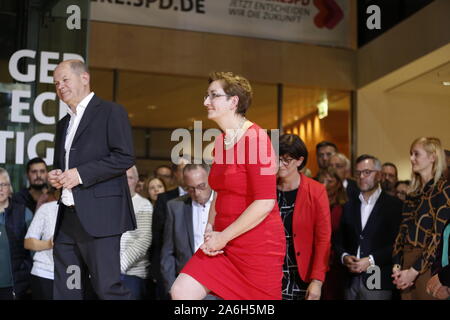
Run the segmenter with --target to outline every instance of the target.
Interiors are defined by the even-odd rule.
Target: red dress
[[[248,299],[258,300],[267,299],[281,299],[282,269],[285,252],[285,237],[284,230],[277,203],[274,208],[262,222],[252,229],[230,241],[224,248],[224,253],[213,257],[205,255],[201,249],[197,251],[181,272],[188,274],[204,285],[216,295],[227,300],[231,299],[235,300]],[[222,231],[239,217],[254,200],[263,199],[276,199],[276,163],[271,143],[265,131],[254,123],[232,149],[223,150],[223,134],[216,139],[214,160],[209,177],[209,185],[217,192],[216,205],[216,215],[214,225],[214,231]]]

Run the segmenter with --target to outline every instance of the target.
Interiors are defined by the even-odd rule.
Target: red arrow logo
[[[337,3],[333,0],[314,0],[314,4],[319,11],[319,12],[314,19],[314,22],[317,27],[321,28],[325,27],[329,29],[333,29],[343,18],[344,15],[342,10]]]

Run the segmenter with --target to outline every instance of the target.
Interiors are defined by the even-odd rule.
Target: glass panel
[[[2,22],[0,30],[0,94],[0,166],[6,167],[12,179],[13,186],[16,191],[26,184],[25,167],[26,162],[33,157],[40,156],[50,165],[53,161],[54,135],[56,126],[56,122],[65,111],[60,105],[55,93],[52,77],[52,71],[57,64],[64,59],[68,58],[67,53],[75,54],[82,57],[86,57],[88,28],[89,0],[76,1],[76,5],[80,13],[80,28],[69,30],[66,23],[69,16],[66,12],[69,6],[74,5],[74,1],[49,1],[3,0],[0,4],[0,18]]]
[[[324,140],[330,141],[336,144],[340,152],[344,153],[350,160],[350,114],[351,96],[350,92],[335,90],[330,90],[315,88],[306,88],[290,86],[285,86],[283,93],[283,131],[287,133],[291,133],[299,135],[305,143],[309,152],[309,156],[307,166],[312,172],[314,176],[318,169],[315,151],[316,144]],[[328,115],[321,119],[319,119],[318,105],[324,102],[325,99],[327,101],[328,109]]]
[[[252,104],[248,110],[247,114],[247,118],[261,127],[265,129],[274,129],[278,128],[277,109],[277,86],[268,84],[252,83],[253,95],[253,100]]]
[[[194,127],[194,121],[201,121],[196,128],[203,132],[209,128],[218,128],[213,121],[207,119],[207,114],[203,102],[203,97],[208,85],[207,78],[200,78],[151,74],[137,72],[119,71],[118,103],[123,104],[128,111],[133,128],[150,128],[147,148],[149,152],[147,156],[151,159],[163,159],[170,160],[171,149],[181,141],[170,141],[171,133],[178,128],[190,130],[191,142],[191,150],[184,150],[186,154],[194,155],[193,145]],[[259,84],[252,84],[254,95],[253,103],[247,114],[248,118],[264,128],[271,129],[277,127],[277,85]],[[142,150],[142,141],[134,141],[136,150]],[[204,141],[202,145],[204,149],[211,141]],[[144,153],[140,152],[135,155],[140,158]]]
[[[103,99],[109,101],[113,101],[114,73],[112,70],[108,70],[91,68],[90,73],[91,88],[95,93],[97,95]]]

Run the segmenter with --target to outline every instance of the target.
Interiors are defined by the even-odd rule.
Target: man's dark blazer
[[[172,200],[167,203],[167,214],[164,229],[163,243],[161,251],[161,272],[166,292],[168,292],[179,273],[194,253],[195,246],[194,239],[192,198],[188,195],[183,196]]]
[[[124,108],[117,104],[102,100],[94,94],[86,108],[73,140],[70,152],[69,163],[69,169],[76,167],[83,183],[72,189],[77,215],[84,229],[93,237],[103,237],[117,235],[136,228],[135,216],[125,171],[134,165],[133,143],[131,129],[127,114]],[[69,113],[57,123],[54,159],[54,169],[65,171],[65,139],[70,119]],[[62,207],[60,206],[55,232],[55,239],[59,229]]]
[[[158,197],[154,207],[152,218],[152,243],[150,248],[151,266],[150,270],[152,277],[157,284],[157,299],[168,299],[168,296],[164,296],[163,289],[163,280],[160,269],[161,257],[161,250],[163,243],[163,236],[165,220],[167,215],[167,202],[180,196],[179,188],[178,187],[174,189],[158,195]]]
[[[389,290],[394,288],[391,277],[393,264],[392,255],[393,245],[398,232],[401,220],[402,205],[402,201],[395,197],[388,195],[383,190],[377,200],[363,231],[361,223],[361,201],[357,198],[350,199],[344,206],[343,212],[339,229],[334,239],[334,243],[335,251],[339,259],[344,252],[356,256],[358,247],[360,245],[360,258],[374,256],[375,263],[381,270],[381,289]],[[363,277],[364,283],[371,274],[367,273],[363,273]],[[355,274],[348,272],[349,276],[354,276]]]
[[[346,179],[348,183],[347,185],[346,192],[349,199],[356,198],[358,198],[360,193],[360,191],[356,182],[356,181],[350,178],[349,178],[347,179]]]

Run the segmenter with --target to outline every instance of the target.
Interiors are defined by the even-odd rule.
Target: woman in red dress
[[[247,79],[229,72],[218,72],[210,75],[208,91],[204,101],[208,114],[208,118],[214,120],[224,133],[217,138],[215,144],[214,159],[209,178],[210,185],[216,192],[211,206],[204,242],[181,272],[171,288],[172,299],[202,299],[211,293],[223,299],[281,299],[281,290],[282,268],[285,252],[284,230],[276,201],[276,159],[270,140],[265,131],[245,118],[245,114],[251,102],[252,96],[252,89]]]

